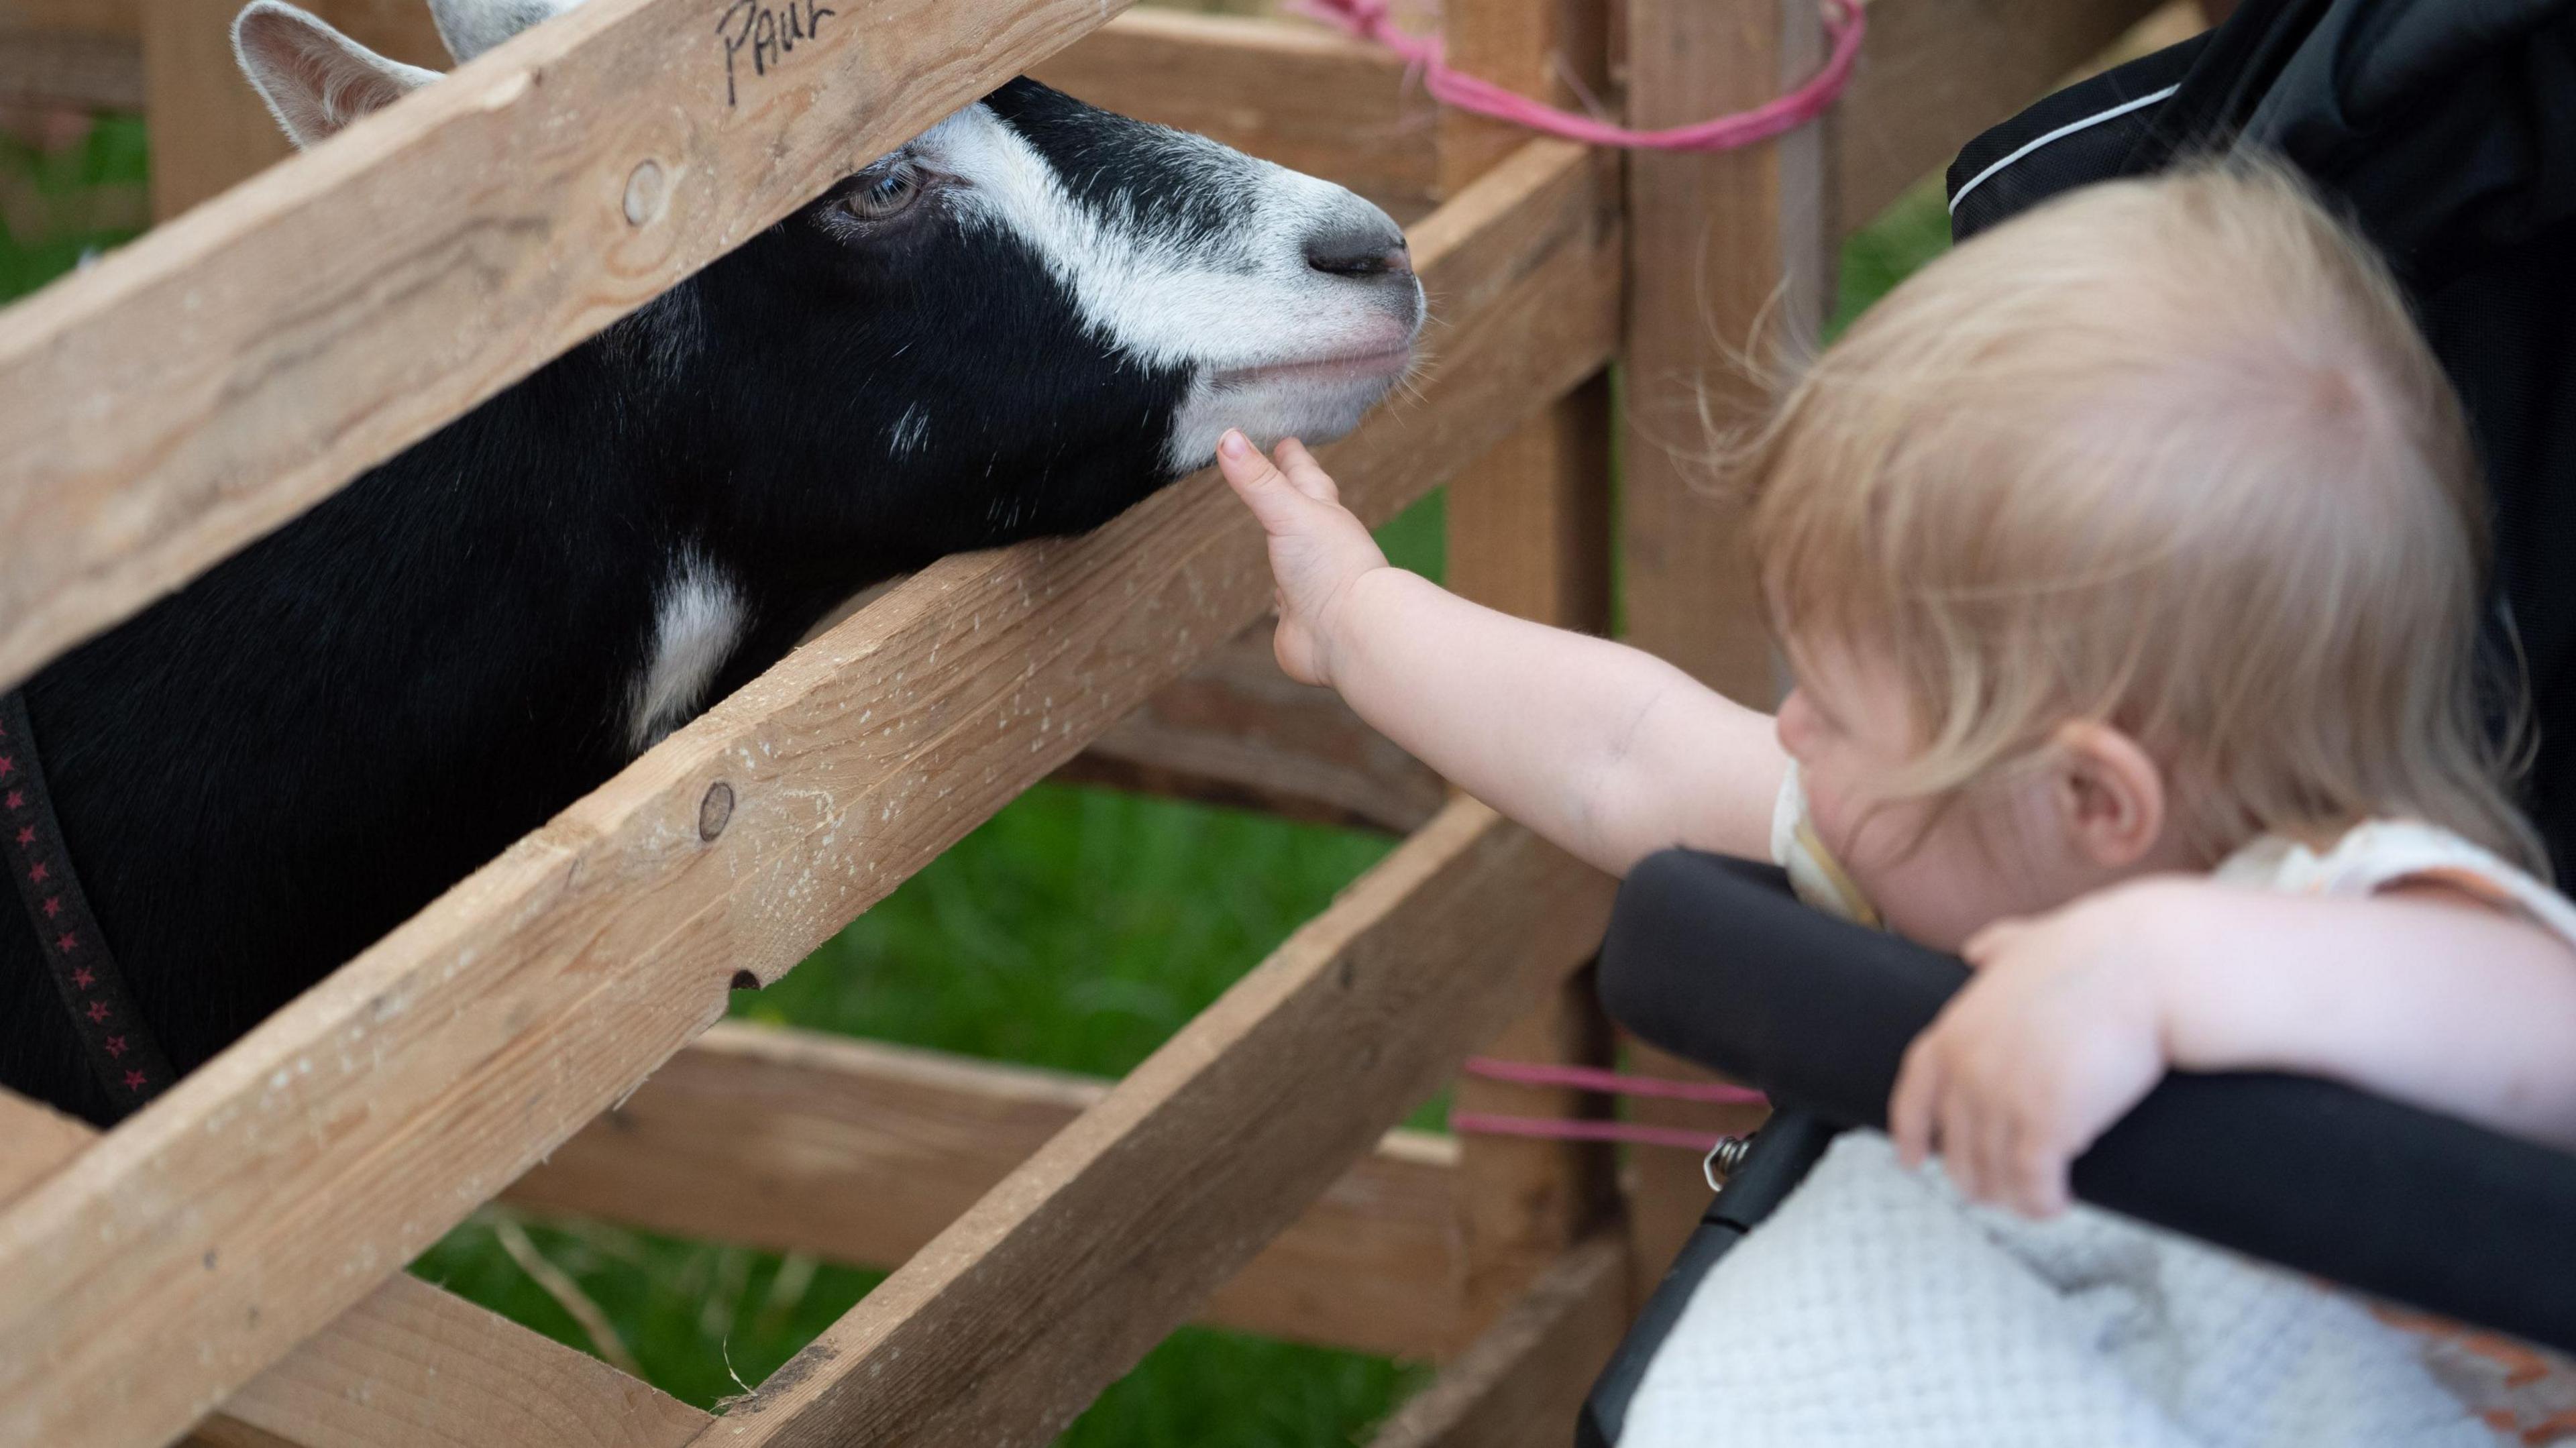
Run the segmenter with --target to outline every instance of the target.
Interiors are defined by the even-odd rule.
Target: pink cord
[[[1591,1091],[1732,1105],[1764,1103],[1767,1098],[1760,1091],[1726,1083],[1688,1081],[1633,1075],[1584,1066],[1477,1057],[1462,1063],[1465,1074],[1522,1085],[1564,1087]],[[1724,1137],[1712,1132],[1611,1120],[1554,1118],[1453,1111],[1449,1120],[1453,1132],[1583,1141],[1606,1141],[1707,1151]]]
[[[1621,1121],[1525,1117],[1454,1111],[1449,1121],[1453,1132],[1514,1136],[1560,1140],[1621,1142],[1706,1152],[1724,1138],[1715,1133]]]
[[[1787,132],[1818,118],[1845,89],[1867,27],[1860,0],[1824,0],[1826,26],[1834,44],[1825,65],[1806,84],[1757,108],[1690,125],[1655,131],[1634,130],[1543,104],[1445,65],[1443,42],[1436,36],[1414,36],[1393,25],[1386,0],[1293,0],[1297,11],[1394,51],[1423,75],[1426,91],[1445,105],[1592,145],[1674,151],[1723,151],[1743,147]]]
[[[1592,1067],[1479,1057],[1467,1059],[1462,1068],[1467,1074],[1522,1085],[1570,1087],[1585,1090],[1723,1104],[1760,1104],[1768,1099],[1759,1090],[1721,1082],[1697,1082],[1625,1074]]]

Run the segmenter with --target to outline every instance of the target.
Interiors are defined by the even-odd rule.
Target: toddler
[[[1468,791],[1611,874],[1670,844],[1778,859],[1808,902],[1965,956],[1973,978],[1907,1054],[1884,1136],[1848,1134],[1776,1215],[1711,1273],[1630,1410],[1628,1443],[2486,1442],[2469,1409],[2502,1412],[2471,1354],[2435,1352],[2339,1292],[2067,1202],[2067,1164],[2169,1070],[2278,1069],[2328,1077],[2555,1145],[2576,1149],[2576,910],[2537,879],[2546,863],[2504,789],[2511,760],[2485,729],[2474,675],[2484,508],[2461,410],[2382,266],[2281,172],[2240,163],[2078,191],[1953,251],[1892,292],[1794,384],[1738,452],[1762,597],[1795,684],[1774,718],[1727,700],[1645,653],[1495,614],[1390,566],[1305,449],[1282,441],[1273,461],[1230,433],[1219,464],[1266,529],[1279,595],[1278,657]]]

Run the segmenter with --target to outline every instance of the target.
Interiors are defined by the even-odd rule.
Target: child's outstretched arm
[[[1909,1162],[1935,1150],[1968,1195],[2045,1216],[2067,1202],[2067,1165],[2151,1088],[2166,1070],[2279,1070],[2326,1077],[2564,1149],[2576,1150],[2576,949],[2537,925],[2436,885],[2364,898],[2301,896],[2251,890],[2201,877],[2156,877],[2113,887],[2032,919],[2001,922],[1967,942],[1976,974],[1909,1050],[1890,1108],[1890,1131]]]
[[[1388,563],[1360,521],[1339,503],[1336,487],[1300,443],[1282,442],[1274,463],[1232,431],[1219,445],[1219,467],[1265,528],[1278,592],[1277,656],[1284,670],[1299,681],[1334,687],[1365,720],[1463,789],[1561,847],[1612,874],[1622,874],[1646,853],[1678,843],[1765,859],[1771,811],[1787,764],[1770,717],[1737,705],[1651,655],[1610,642],[1521,620],[1468,602]]]

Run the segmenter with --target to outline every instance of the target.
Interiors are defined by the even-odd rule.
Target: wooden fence
[[[107,1136],[0,1095],[0,1444],[424,1445],[1042,1444],[1180,1321],[1196,1318],[1447,1364],[1381,1444],[1563,1444],[1574,1401],[1705,1194],[1688,1160],[1613,1164],[1598,1148],[1388,1131],[1474,1051],[1598,1063],[1613,1049],[1580,974],[1605,919],[1610,883],[1434,781],[1329,701],[1280,681],[1250,640],[1270,593],[1257,530],[1221,487],[1168,489],[1089,537],[943,561],[859,609],[467,880]],[[1377,417],[1325,459],[1372,522],[1449,483],[1450,578],[1472,597],[1570,626],[1605,628],[1617,545],[1631,636],[1748,697],[1772,688],[1732,527],[1673,458],[1758,314],[1814,326],[1839,237],[2141,17],[2148,0],[1876,0],[1859,76],[1830,123],[1735,156],[1603,155],[1426,108],[1387,55],[1287,22],[1120,10],[1115,0],[881,0],[729,106],[695,0],[590,0],[317,150],[242,177],[281,150],[220,43],[235,0],[0,0],[0,97],[151,106],[161,228],[0,315],[0,678],[22,678],[654,296],[861,163],[1017,71],[1347,183],[1408,219],[1440,353],[1417,402]],[[1406,832],[1404,844],[1123,1082],[1103,1083],[718,1021],[740,974],[769,982],[1034,781],[1058,771]],[[900,1270],[720,1419],[403,1275],[404,1263],[497,1195],[529,1205]],[[1534,94],[1622,95],[1634,121],[1662,125],[1760,101],[1810,71],[1821,53],[1813,0],[1448,0],[1451,59]],[[437,61],[418,0],[323,0],[323,14],[398,59]],[[1572,1114],[1563,1093],[1464,1081],[1462,1107]],[[661,203],[629,216],[628,180],[648,164],[664,176]],[[1624,453],[1617,539],[1607,490],[1614,444]]]

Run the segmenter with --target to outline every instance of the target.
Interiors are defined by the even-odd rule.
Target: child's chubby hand
[[[1963,951],[1976,973],[1907,1051],[1890,1104],[1889,1129],[1908,1167],[1938,1152],[1949,1175],[1970,1198],[2038,1217],[2054,1215],[2068,1204],[2068,1165],[2158,1082],[2169,1065],[2165,1034],[2165,969],[2185,947],[2174,932],[2191,914],[2188,885],[2152,878],[2096,892],[2041,916],[1995,922],[1967,941]]]
[[[1227,431],[1218,446],[1218,464],[1229,484],[1252,510],[1267,533],[1279,619],[1274,645],[1281,668],[1294,679],[1310,684],[1332,686],[1335,627],[1352,589],[1365,574],[1390,566],[1365,525],[1338,501],[1338,488],[1302,444],[1292,438],[1279,443],[1273,464],[1239,431]]]

